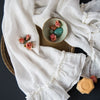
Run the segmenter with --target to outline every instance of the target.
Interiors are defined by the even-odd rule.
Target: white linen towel
[[[89,30],[86,25],[85,25],[80,22],[83,26],[88,29],[86,31],[83,27],[79,32],[80,34],[77,33],[79,27],[81,29],[78,23],[79,19],[81,22],[82,13],[80,10],[79,4],[78,0],[56,0],[54,3],[54,0],[5,0],[4,11],[4,15],[3,19],[2,28],[3,34],[8,52],[10,56],[10,58],[14,68],[15,74],[18,84],[20,88],[26,95],[27,100],[66,100],[70,97],[69,96],[66,91],[70,90],[71,89],[73,85],[77,83],[82,73],[82,70],[84,66],[86,58],[84,54],[79,54],[67,53],[63,51],[60,51],[51,47],[44,47],[39,45],[39,38],[38,33],[36,29],[35,24],[41,27],[42,29],[44,23],[48,18],[57,16],[65,19],[71,29],[69,32],[69,36],[66,39],[67,42],[74,46],[80,46],[82,43],[85,44],[85,38],[88,37],[86,33]],[[31,36],[31,40],[29,41],[35,41],[36,45],[31,51],[27,50],[23,45],[18,42],[18,40],[21,36],[25,36],[26,34],[30,34]],[[71,20],[75,22],[74,23],[70,22],[70,21]],[[88,45],[86,46],[88,50]],[[68,18],[72,18],[69,20]],[[74,24],[76,24],[75,28]],[[73,41],[72,43],[69,41]],[[77,37],[80,36],[81,38]],[[78,35],[73,35],[76,34]],[[77,44],[72,44],[75,43]]]

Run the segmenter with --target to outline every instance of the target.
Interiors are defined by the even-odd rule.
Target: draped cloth
[[[100,1],[98,0],[94,0],[89,3],[85,4],[79,5],[79,0],[24,0],[5,0],[4,11],[4,13],[2,25],[2,29],[5,42],[10,58],[14,68],[15,74],[16,79],[19,87],[26,95],[26,99],[29,100],[66,100],[70,97],[67,92],[68,91],[77,83],[81,75],[90,77],[89,76],[92,74],[97,75],[95,76],[100,77],[100,73],[98,72],[100,68],[99,60],[100,56],[99,49],[100,51],[99,40],[99,36],[100,18],[99,9]],[[63,19],[68,25],[69,31],[68,35],[65,40],[67,42],[71,45],[75,47],[79,47],[83,49],[87,54],[88,55],[87,59],[84,54],[80,54],[70,53],[64,51],[60,51],[54,48],[46,46],[40,46],[39,40],[39,36],[35,25],[38,25],[42,30],[44,22],[50,18],[53,17],[57,17]],[[30,41],[35,41],[35,47],[30,50],[29,50],[19,43],[18,39],[27,35],[28,34],[32,35]]]

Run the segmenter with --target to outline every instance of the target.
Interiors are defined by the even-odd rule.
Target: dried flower
[[[51,25],[50,28],[52,30],[56,30],[57,27],[55,25]]]
[[[26,41],[30,40],[31,36],[29,34],[25,36],[27,37],[25,39]]]
[[[33,47],[33,42],[27,42],[25,45],[27,49],[31,50]]]
[[[50,36],[51,41],[54,41],[52,42],[56,41],[57,37],[56,39],[56,35],[52,34]]]
[[[97,77],[93,75],[90,77],[92,79],[94,83],[97,83]]]
[[[61,27],[61,22],[58,20],[56,20],[55,25],[57,27]]]
[[[23,44],[24,44],[25,41],[24,38],[21,37],[19,40],[20,43]]]

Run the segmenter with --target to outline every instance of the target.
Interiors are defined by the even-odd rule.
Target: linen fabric
[[[84,14],[88,14],[87,13],[86,11],[83,15],[82,9],[81,9],[79,4],[79,0],[27,0],[5,0],[4,10],[4,14],[2,26],[2,29],[5,42],[10,58],[14,68],[15,74],[16,79],[19,87],[26,95],[26,99],[29,100],[66,100],[70,97],[67,92],[68,91],[77,83],[79,79],[82,74],[87,75],[91,74],[88,71],[93,68],[88,64],[89,65],[86,64],[88,61],[92,64],[91,60],[92,56],[91,56],[93,51],[92,50],[99,52],[97,49],[91,49],[90,44],[89,46],[88,36],[90,36],[86,33],[90,32],[90,27],[88,24],[84,24],[82,18],[84,18]],[[60,51],[54,48],[45,46],[40,46],[39,43],[39,36],[35,25],[37,25],[42,28],[45,21],[52,17],[57,17],[61,18],[67,22],[68,24],[69,30],[69,34],[67,38],[64,40],[73,46],[82,48],[90,57],[90,59],[88,60],[84,54],[80,54],[68,53],[64,51]],[[35,47],[31,50],[29,50],[19,43],[18,39],[27,35],[28,34],[32,35],[31,36],[30,42],[31,41],[35,42]],[[96,8],[96,12],[93,13],[97,14],[91,18],[95,18],[99,20],[99,14]],[[99,55],[96,56],[97,60],[95,61],[97,65],[99,59]],[[87,12],[90,7],[88,5],[88,8],[84,8]],[[100,43],[97,40],[97,44],[96,46]],[[84,70],[89,69],[87,72]],[[99,38],[96,34],[95,36]],[[99,74],[95,74],[98,75],[99,77]],[[92,15],[92,13],[89,14]],[[99,64],[98,67],[99,69]]]

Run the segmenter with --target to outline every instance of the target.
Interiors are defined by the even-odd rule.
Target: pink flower
[[[26,41],[30,39],[32,37],[29,35],[30,34],[26,35]]]
[[[55,25],[51,25],[50,28],[52,30],[56,30],[57,27]]]
[[[24,38],[21,37],[19,40],[20,43],[23,44],[24,44],[25,41]]]
[[[55,25],[57,27],[61,27],[61,24],[59,20],[56,20]]]
[[[93,75],[90,77],[92,79],[94,83],[97,83],[97,77]]]
[[[54,41],[52,42],[56,41],[56,35],[52,34],[50,36],[51,41]]]
[[[31,42],[27,42],[25,45],[27,49],[31,50],[33,47],[33,43]]]

